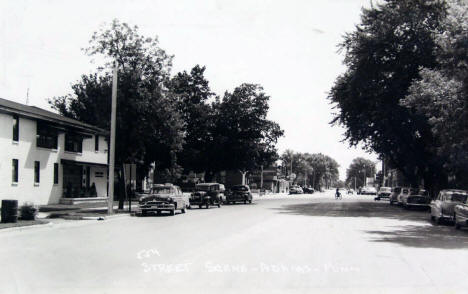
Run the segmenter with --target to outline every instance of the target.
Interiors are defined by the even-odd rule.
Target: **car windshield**
[[[170,187],[155,187],[152,189],[152,193],[155,194],[171,194],[172,190],[172,188]]]
[[[394,190],[393,191],[397,193],[400,193],[401,189],[402,188],[394,188]]]
[[[468,194],[456,193],[451,193],[453,194],[449,194],[447,198],[449,200],[459,202],[466,202]]]
[[[381,187],[380,190],[380,192],[391,192],[391,188],[389,187]]]
[[[211,191],[215,190],[214,187],[215,186],[205,185],[197,185],[196,188],[197,191]]]
[[[248,191],[248,187],[244,186],[235,186],[231,188],[233,189],[231,190],[236,191]]]

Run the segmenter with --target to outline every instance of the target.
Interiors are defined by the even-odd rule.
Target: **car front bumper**
[[[169,210],[173,210],[175,209],[175,205],[171,203],[162,203],[160,204],[151,204],[139,205],[139,209],[142,211],[160,211]]]

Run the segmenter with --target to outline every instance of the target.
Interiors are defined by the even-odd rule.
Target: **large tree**
[[[315,189],[320,190],[322,186],[327,188],[335,184],[339,178],[339,164],[331,157],[320,153],[312,154],[295,152],[291,150],[287,150],[282,153],[281,159],[283,163],[284,170],[289,174],[292,172],[296,175],[294,182],[301,184],[305,183],[307,185],[313,186]]]
[[[212,133],[213,138],[209,148],[210,157],[208,170],[213,172],[223,170],[238,170],[242,175],[244,180],[247,172],[258,168],[262,165],[266,166],[271,164],[278,159],[276,145],[278,138],[283,135],[283,131],[277,123],[267,119],[269,107],[268,103],[269,97],[264,92],[261,86],[254,84],[243,84],[235,88],[233,92],[226,92],[222,99],[217,99],[213,105],[214,115]]]
[[[346,172],[346,184],[350,187],[356,186],[356,188],[365,186],[366,178],[374,177],[376,174],[376,167],[374,162],[370,160],[366,159],[362,157],[356,157],[352,162]]]
[[[206,148],[211,144],[212,138],[211,130],[213,122],[213,109],[209,103],[209,99],[215,95],[210,89],[208,80],[204,77],[205,68],[198,65],[191,69],[189,73],[185,71],[179,73],[172,78],[169,83],[169,90],[174,97],[181,116],[184,123],[183,129],[185,136],[185,142],[182,149],[178,155],[178,163],[187,171],[201,172],[206,170],[209,148]]]
[[[110,27],[104,27],[92,35],[89,46],[85,51],[91,56],[102,62],[95,73],[82,76],[81,80],[72,85],[72,93],[68,95],[50,99],[49,103],[63,115],[110,130],[112,68],[115,62],[118,68],[117,126],[116,135],[116,162],[119,164],[127,162],[138,162],[143,170],[147,170],[154,161],[159,168],[173,168],[176,164],[176,154],[181,148],[183,140],[182,123],[174,100],[165,89],[165,84],[169,80],[172,57],[168,55],[159,47],[157,39],[148,38],[139,34],[137,27],[131,27],[124,23],[114,20]]]
[[[346,34],[340,48],[345,54],[344,63],[347,67],[346,72],[338,77],[328,97],[339,111],[332,123],[341,124],[346,128],[345,137],[353,146],[363,142],[367,148],[379,154],[405,174],[407,178],[415,184],[423,177],[428,185],[443,181],[443,177],[435,172],[441,170],[441,161],[431,144],[435,140],[425,116],[413,113],[399,103],[408,93],[412,81],[419,78],[419,69],[423,67],[431,69],[437,66],[434,33],[441,29],[441,21],[446,13],[445,1],[397,0],[388,0],[362,11],[361,22],[353,32]]]
[[[433,145],[439,158],[444,160],[444,170],[452,180],[450,186],[466,187],[468,182],[468,77],[468,4],[464,1],[450,1],[447,16],[442,23],[443,32],[436,32],[435,39],[438,46],[436,47],[438,66],[434,68],[420,68],[420,79],[414,81],[409,90],[409,94],[400,103],[405,106],[413,113],[424,116],[428,120],[434,139]]]

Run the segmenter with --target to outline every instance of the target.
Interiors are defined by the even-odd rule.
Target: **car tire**
[[[184,208],[182,208],[181,211],[181,213],[184,213],[182,214],[186,213],[186,209]]]
[[[244,200],[244,204],[247,204],[247,200]]]
[[[192,208],[190,204],[189,206],[188,204],[187,209],[191,209]]]
[[[202,205],[199,205],[199,209],[203,208],[202,207]]]
[[[221,208],[221,202],[218,202],[217,206],[219,207],[217,208]]]
[[[249,202],[250,205],[252,202],[251,198],[248,202]]]
[[[209,204],[208,201],[205,205],[205,208],[208,209],[209,208]]]
[[[170,210],[170,215],[173,216],[175,215],[175,209],[171,209],[173,210]]]
[[[161,211],[159,210],[155,212],[157,213],[156,214],[159,216],[161,215]]]
[[[141,212],[142,217],[143,216],[147,216],[147,212],[144,210],[142,211]]]
[[[389,203],[391,204],[389,205],[393,205],[393,201],[391,199]]]

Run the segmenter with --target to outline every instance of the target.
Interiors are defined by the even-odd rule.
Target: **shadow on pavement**
[[[468,248],[468,229],[458,231],[454,229],[453,224],[447,223],[438,226],[434,225],[430,222],[430,213],[426,210],[406,210],[401,207],[392,206],[387,202],[355,201],[330,201],[324,202],[285,205],[279,208],[272,208],[282,214],[328,217],[349,217],[382,218],[417,222],[413,225],[397,225],[384,230],[369,230],[364,232],[371,235],[370,242],[385,242],[394,243],[410,247],[451,249]]]
[[[468,232],[455,230],[452,225],[446,226],[439,226],[429,225],[423,226],[407,225],[405,226],[397,227],[393,230],[365,231],[367,233],[373,235],[372,242],[383,242],[396,243],[408,247],[429,248],[452,249],[468,248]]]

